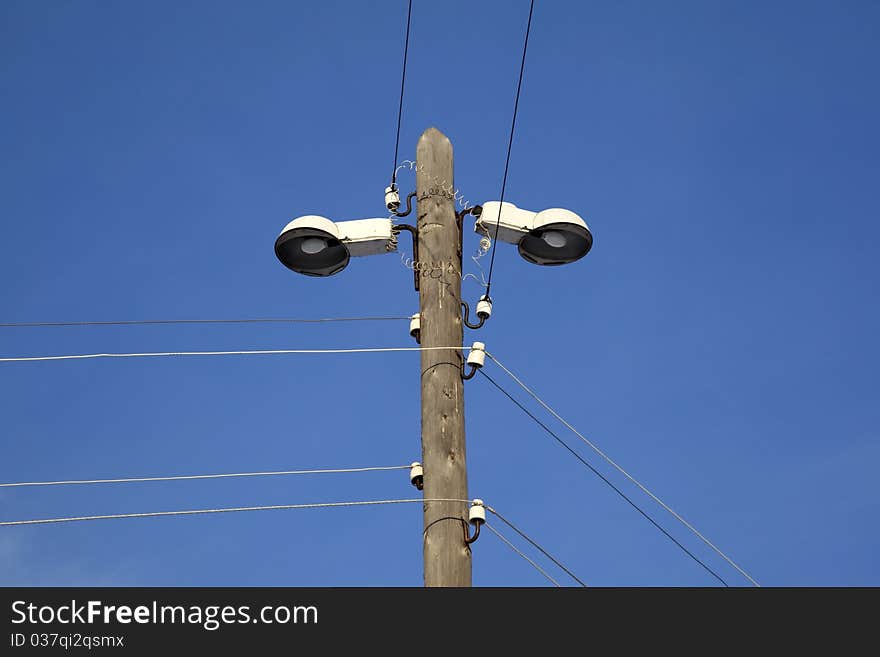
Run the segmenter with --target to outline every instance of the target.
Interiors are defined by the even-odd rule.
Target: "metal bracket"
[[[479,538],[480,534],[480,529],[481,523],[474,523],[474,531],[473,536],[469,535],[469,531],[468,527],[469,523],[465,523],[465,529],[464,527],[465,537],[465,544],[469,545],[475,542]]]
[[[410,214],[412,210],[412,200],[416,195],[416,191],[412,191],[406,198],[406,203],[407,207],[405,211],[401,213],[402,212],[393,211],[392,214],[397,217],[404,217]]]
[[[418,229],[414,226],[407,224],[393,224],[392,228],[398,232],[404,230],[408,232],[412,235],[413,247],[413,259],[415,263],[419,263],[419,252]],[[413,268],[414,274],[414,287],[415,291],[419,292],[419,271],[417,266]],[[410,200],[415,193],[411,193],[407,198],[407,203],[408,207],[404,215],[397,216],[403,216],[411,211],[410,204]]]
[[[463,316],[462,321],[468,328],[473,329],[477,329],[481,328],[484,324],[488,316],[480,316],[478,324],[471,324],[469,321],[469,306],[466,301],[461,301],[461,306],[463,310]]]

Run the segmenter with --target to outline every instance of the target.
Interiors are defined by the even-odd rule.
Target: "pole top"
[[[419,140],[419,144],[429,141],[436,143],[440,142],[440,143],[444,142],[451,145],[449,138],[437,128],[432,126],[425,130],[422,134]]]

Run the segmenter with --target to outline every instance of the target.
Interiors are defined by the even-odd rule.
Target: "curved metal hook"
[[[391,227],[398,233],[403,230],[407,231],[412,235],[413,247],[413,259],[416,264],[419,260],[419,254],[418,229],[414,226],[407,224],[395,224]],[[414,287],[415,291],[419,291],[419,272],[418,267],[413,267],[414,277]],[[408,208],[406,214],[410,213],[410,199],[414,196],[415,192],[412,192],[407,198],[407,202]]]
[[[471,537],[469,534],[469,531],[466,524],[465,529],[465,544],[469,545],[475,542],[480,536],[480,532],[481,522],[474,522],[474,533]]]
[[[462,209],[461,211],[456,213],[459,219],[461,220],[469,214],[475,216],[473,217],[478,218],[481,216],[483,208],[479,205],[475,205]]]
[[[416,196],[416,192],[414,191],[407,195],[406,200],[407,209],[403,212],[392,211],[392,214],[397,217],[404,217],[410,214],[412,210],[412,199]]]
[[[486,320],[486,316],[479,316],[479,324],[471,324],[469,320],[469,306],[465,301],[461,301],[461,305],[463,310],[463,316],[462,321],[468,328],[473,329],[477,329],[481,328],[484,324]]]

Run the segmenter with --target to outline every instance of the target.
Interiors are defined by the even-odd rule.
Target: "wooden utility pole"
[[[417,221],[419,248],[420,331],[421,346],[428,347],[462,346],[463,336],[461,316],[461,227],[457,220],[453,195],[453,150],[449,139],[435,128],[430,128],[422,134],[417,147]],[[421,351],[421,433],[425,499],[467,500],[462,365],[462,356],[459,350],[428,350]],[[472,569],[471,552],[465,541],[468,508],[460,502],[425,502],[424,507],[424,586],[471,586]]]

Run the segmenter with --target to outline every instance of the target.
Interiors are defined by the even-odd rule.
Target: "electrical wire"
[[[0,521],[0,527],[54,524],[102,520],[201,515],[258,511],[316,509],[374,506],[415,503],[452,503],[471,504],[471,500],[451,498],[407,498],[397,499],[270,505],[149,512],[110,514],[7,521]],[[583,582],[539,545],[491,507],[486,506],[487,510],[497,517],[583,586],[587,586]],[[547,577],[550,581],[559,586],[547,573],[514,546],[496,530],[489,528],[513,549]],[[103,483],[107,480],[83,482],[58,482],[61,483]],[[401,469],[408,466],[394,466],[381,469]],[[369,469],[347,469],[335,471],[364,471]],[[368,468],[374,470],[380,468]]]
[[[293,354],[340,354],[363,353],[381,353],[438,350],[460,350],[469,349],[469,347],[459,346],[452,347],[413,347],[379,348],[323,349],[242,350],[238,351],[163,352],[127,353],[106,353],[28,357],[8,357],[0,358],[0,362],[17,362],[50,361],[105,358],[162,357],[185,356],[218,356],[241,355],[270,355]]]
[[[577,436],[595,452],[668,512],[752,583],[756,588],[761,585],[719,548],[645,486],[594,444],[580,433],[554,410],[490,353],[486,352],[488,356],[524,390],[532,397],[545,409]]]
[[[561,587],[561,585],[554,579],[542,568],[535,562],[522,552],[496,529],[488,523],[485,523],[485,527],[495,534],[495,535],[516,553],[531,565],[553,584],[557,587]]]
[[[410,33],[412,6],[412,0],[409,0],[408,7],[406,32],[400,94],[395,147],[393,172],[391,181],[392,187],[395,186],[396,180],[401,125],[407,62],[408,56],[408,49]]]
[[[354,468],[296,470],[214,474],[167,476],[104,479],[76,480],[0,483],[0,488],[11,487],[28,487],[68,485],[103,484],[117,483],[154,482],[250,477],[322,474],[357,473],[409,469],[411,465],[401,465],[397,466],[382,466]]]
[[[521,64],[509,139],[501,192],[499,208],[496,224],[495,231],[492,242],[492,250],[487,284],[485,293],[488,298],[490,293],[497,241],[501,215],[506,188],[512,145],[515,129],[519,101],[523,78],[528,42],[534,6],[534,0],[531,0],[529,13],[523,48]]]
[[[255,511],[308,509],[373,506],[412,503],[437,502],[459,502],[469,504],[470,500],[448,499],[431,499],[416,498],[410,499],[375,500],[273,505],[186,510],[98,515],[10,521],[0,521],[0,526],[13,526],[51,524],[99,520],[196,515],[205,514],[229,513]]]
[[[367,321],[386,321],[409,320],[410,316],[387,316],[383,317],[351,317],[307,319],[301,318],[264,318],[242,319],[187,319],[153,320],[101,321],[40,322],[8,322],[0,323],[0,328],[47,327],[96,326],[164,325],[185,324],[241,324],[264,323],[321,323]]]
[[[680,549],[726,587],[729,586],[725,580],[690,551],[621,490],[616,486],[577,452],[509,393],[499,384],[481,369],[479,373],[535,422],[585,466],[590,470],[632,507],[636,510]]]
[[[570,570],[551,555],[535,541],[508,520],[492,507],[485,506],[490,512],[538,550],[583,587],[587,587],[587,584],[580,579]]]

